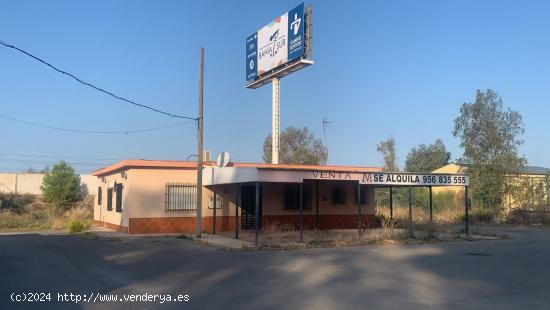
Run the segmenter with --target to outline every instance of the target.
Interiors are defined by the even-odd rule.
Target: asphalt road
[[[229,252],[178,239],[149,239],[114,241],[85,239],[74,236],[46,236],[34,235],[0,236],[0,309],[263,309],[527,309],[550,309],[550,229],[507,229],[507,233],[514,238],[506,240],[479,241],[395,246],[391,245],[285,251]],[[189,295],[189,302],[67,302],[57,302],[58,294],[117,294],[118,298],[123,298],[125,294],[156,294]],[[52,302],[11,302],[11,293],[50,292]]]

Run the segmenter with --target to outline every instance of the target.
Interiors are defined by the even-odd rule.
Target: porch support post
[[[235,209],[235,239],[239,239],[239,221],[238,216],[239,212],[239,208],[241,204],[240,199],[241,201],[241,194],[240,192],[241,188],[240,184],[237,184],[236,186],[236,190]]]
[[[300,241],[302,244],[303,240],[303,183],[300,183],[300,188],[299,186],[300,192],[300,199],[299,203],[300,217]]]
[[[319,226],[319,187],[318,180],[315,181],[316,187],[316,227],[318,230]],[[549,194],[550,196],[550,193]]]
[[[393,220],[393,186],[390,186],[389,189],[389,195],[390,197],[389,196],[390,202],[390,220]]]
[[[358,233],[360,238],[362,234],[361,230],[362,228],[362,221],[361,208],[361,204],[360,200],[361,194],[360,182],[357,182],[357,199],[358,217]]]
[[[429,215],[430,223],[433,223],[433,207],[432,190],[432,186],[429,186]]]
[[[408,198],[409,216],[409,232],[411,239],[414,235],[413,233],[413,229],[412,210],[412,186],[409,186],[408,189]]]
[[[256,248],[258,246],[259,236],[259,221],[260,219],[259,212],[260,206],[259,208],[260,203],[259,182],[256,182],[255,187],[255,244]]]
[[[214,190],[213,201],[213,219],[212,234],[216,234],[216,210],[217,206],[216,205],[217,196],[215,191]]]
[[[464,188],[465,206],[465,232],[466,236],[470,236],[469,220],[468,195],[468,186],[465,186]]]

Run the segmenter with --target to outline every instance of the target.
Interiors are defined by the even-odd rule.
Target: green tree
[[[301,128],[291,127],[287,127],[280,135],[279,163],[284,164],[297,164],[320,165],[327,164],[328,152],[321,140],[317,138],[305,127]],[[266,163],[270,163],[272,158],[272,137],[270,133],[265,139],[263,147],[263,159]]]
[[[61,161],[52,167],[51,172],[49,171],[45,174],[42,183],[41,188],[44,200],[52,204],[58,212],[59,211],[79,199],[80,195],[80,187],[78,179],[73,168],[68,163]]]
[[[425,145],[427,144],[422,144],[417,147],[412,148],[407,157],[405,165],[405,170],[409,172],[430,172],[448,164],[451,154],[446,149],[445,145],[441,139],[436,139],[434,144]]]
[[[491,207],[499,212],[505,195],[514,191],[506,180],[506,176],[512,174],[518,174],[526,164],[525,158],[518,155],[518,147],[523,143],[522,136],[524,132],[524,127],[521,114],[508,108],[504,109],[501,97],[494,90],[489,89],[484,92],[477,89],[475,102],[463,104],[460,110],[460,114],[454,121],[453,135],[459,138],[464,152],[460,161],[468,166],[468,172],[471,177],[470,188],[473,199],[486,208]]]
[[[377,146],[377,151],[383,155],[384,159],[384,171],[391,172],[395,172],[399,171],[396,161],[397,159],[395,147],[395,141],[393,137],[391,137],[386,140],[381,141]]]

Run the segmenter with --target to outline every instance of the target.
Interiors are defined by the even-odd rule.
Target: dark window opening
[[[112,188],[108,188],[107,195],[107,211],[112,211],[112,198],[113,190]]]
[[[196,200],[197,188],[196,184],[170,183],[166,184],[165,199],[165,212],[192,212],[196,211],[196,206],[197,202]]]
[[[100,187],[98,187],[98,196],[97,200],[99,206],[100,205],[102,204],[102,188]]]
[[[300,186],[296,184],[288,185],[283,187],[283,209],[285,210],[300,211]],[[310,186],[306,186],[302,185],[302,202],[304,210],[311,210],[311,190]]]
[[[346,203],[346,190],[345,186],[341,185],[333,185],[331,188],[331,201],[333,205],[345,205]]]
[[[123,185],[121,184],[116,184],[116,212],[122,212],[122,195]]]

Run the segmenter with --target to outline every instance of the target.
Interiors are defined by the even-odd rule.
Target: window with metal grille
[[[331,200],[333,205],[341,205],[346,204],[346,190],[345,186],[341,185],[333,185],[331,188]]]
[[[300,210],[300,186],[293,184],[291,185],[287,185],[283,187],[283,203],[284,201],[283,208],[285,210]],[[303,185],[302,190],[302,201],[304,210],[311,210],[311,190],[310,186]]]
[[[196,209],[196,198],[197,188],[196,184],[184,183],[166,183],[165,202],[165,212],[194,212]]]
[[[122,202],[122,197],[123,185],[121,184],[116,184],[115,191],[116,189],[116,212],[122,212],[122,207],[123,209]]]
[[[101,205],[102,203],[102,188],[100,187],[98,187],[98,198],[97,196],[98,205]]]
[[[112,211],[112,198],[113,190],[112,188],[108,188],[107,195],[107,211]]]

